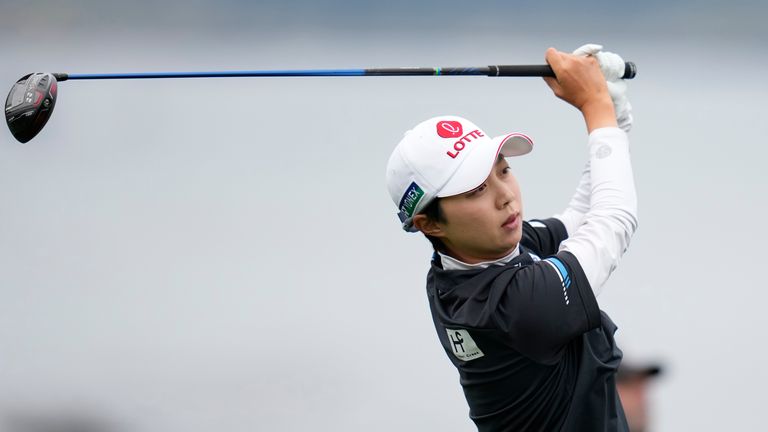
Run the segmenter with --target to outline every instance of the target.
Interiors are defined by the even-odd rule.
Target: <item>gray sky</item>
[[[521,184],[527,217],[546,217],[562,209],[576,185],[585,156],[585,131],[578,113],[555,98],[541,80],[469,77],[413,78],[229,79],[61,83],[57,109],[42,134],[26,145],[18,144],[4,127],[0,140],[0,415],[80,413],[135,431],[473,430],[456,374],[434,335],[423,287],[430,251],[425,239],[401,232],[383,182],[386,160],[405,130],[434,114],[457,114],[471,119],[488,132],[524,131],[536,140],[534,153],[511,163]],[[767,231],[758,224],[766,210],[765,135],[766,61],[758,19],[767,12],[758,2],[736,2],[723,9],[715,2],[646,2],[630,6],[596,2],[507,5],[503,2],[387,2],[388,7],[336,2],[247,3],[243,2],[3,2],[0,6],[0,81],[8,90],[17,78],[32,71],[85,72],[399,66],[456,66],[540,62],[548,45],[567,50],[595,41],[637,63],[640,72],[629,88],[636,119],[631,138],[642,225],[625,259],[598,301],[620,326],[618,337],[629,357],[663,361],[669,372],[654,389],[655,430],[755,430],[763,424],[760,405],[768,378],[759,361],[767,354],[760,331],[768,322],[762,309],[768,299],[760,273]]]

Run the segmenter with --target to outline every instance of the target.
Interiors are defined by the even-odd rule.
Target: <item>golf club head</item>
[[[13,86],[7,98],[5,106],[5,117],[9,128],[14,137],[21,143],[26,143],[38,134],[45,125],[50,117],[56,102],[57,92],[57,81],[54,75],[50,73],[33,73],[20,78]]]

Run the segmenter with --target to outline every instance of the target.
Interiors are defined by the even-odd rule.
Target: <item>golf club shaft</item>
[[[346,69],[276,70],[211,71],[207,72],[153,72],[131,73],[97,74],[75,74],[57,73],[53,74],[58,81],[75,80],[137,79],[186,78],[216,78],[239,77],[288,77],[371,76],[465,76],[469,75],[499,77],[505,76],[528,77],[555,77],[554,73],[549,65],[493,65],[484,67],[478,67],[392,68]],[[623,78],[628,79],[634,78],[636,71],[635,64],[627,61]]]

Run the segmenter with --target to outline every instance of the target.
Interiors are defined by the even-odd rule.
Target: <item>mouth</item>
[[[517,228],[520,224],[520,214],[519,212],[515,212],[506,219],[502,225],[502,228],[513,230]]]

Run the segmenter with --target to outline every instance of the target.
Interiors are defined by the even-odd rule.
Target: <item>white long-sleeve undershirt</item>
[[[578,186],[567,207],[562,213],[554,216],[563,222],[569,235],[571,235],[580,226],[585,214],[589,211],[590,207],[591,184],[590,167],[590,160],[587,160]],[[626,101],[620,104],[623,111],[617,111],[617,118],[618,128],[627,133],[630,131],[632,124],[631,105]],[[614,99],[614,104],[616,107],[617,103]]]
[[[564,223],[569,237],[561,243],[560,250],[570,251],[578,260],[596,296],[628,247],[631,237],[637,229],[637,200],[630,159],[628,138],[625,132],[618,128],[601,128],[593,131],[589,136],[588,144],[590,157],[575,193],[565,211],[556,217]]]
[[[591,181],[590,168],[591,170],[590,161],[588,160],[585,166],[579,183],[566,209],[560,214],[553,215],[563,223],[569,236],[573,235],[582,222],[586,214],[590,209]]]

